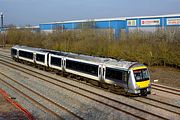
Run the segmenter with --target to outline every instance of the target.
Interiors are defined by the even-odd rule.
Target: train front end
[[[146,95],[151,93],[151,86],[150,75],[148,69],[145,65],[138,65],[140,66],[135,66],[130,69],[129,83],[128,81],[129,87],[131,89],[129,89],[131,93],[137,94],[139,95],[146,96]]]

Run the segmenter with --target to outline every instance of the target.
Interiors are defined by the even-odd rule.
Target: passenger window
[[[23,51],[20,50],[19,52],[19,56],[24,57],[29,59],[33,59],[33,53],[29,52]]]
[[[115,80],[113,81],[120,82],[127,82],[128,77],[127,79],[128,76],[126,71],[121,70],[112,68],[106,67],[106,73],[105,77],[108,79]]]
[[[61,58],[59,58],[51,56],[51,65],[53,65],[61,67]]]
[[[17,50],[15,49],[11,49],[11,54],[13,55],[17,55]]]
[[[70,60],[66,60],[66,68],[69,69],[70,69],[83,72],[89,74],[93,75],[98,76],[98,65],[97,65],[86,63],[79,62]]]
[[[44,62],[45,60],[45,55],[40,54],[36,54],[36,61]]]

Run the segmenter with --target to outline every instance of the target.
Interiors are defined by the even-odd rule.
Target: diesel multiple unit
[[[145,65],[135,62],[126,61],[122,60],[118,61],[114,59],[108,58],[103,58],[72,53],[56,51],[38,48],[34,48],[25,46],[21,46],[17,45],[11,48],[11,55],[14,60],[21,62],[27,62],[27,63],[42,67],[46,69],[51,69],[58,70],[63,72],[80,76],[99,83],[115,86],[119,86],[118,87],[123,89],[126,93],[142,95],[146,95],[151,93],[151,86],[149,73],[147,68]]]

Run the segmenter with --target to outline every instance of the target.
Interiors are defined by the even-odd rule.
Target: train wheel
[[[102,89],[102,83],[100,82],[98,82],[98,87],[101,87]]]
[[[147,96],[147,94],[141,94],[141,96]]]
[[[109,88],[109,85],[105,84],[107,83],[102,83],[102,88],[107,89]]]
[[[142,96],[147,96],[147,92],[148,94],[147,90],[146,92],[142,92],[141,95]]]
[[[148,91],[147,94],[151,94],[151,91]]]
[[[123,94],[127,97],[130,97],[130,94],[127,92],[126,92]]]

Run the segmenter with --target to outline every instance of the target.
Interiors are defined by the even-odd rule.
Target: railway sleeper
[[[45,71],[45,66],[39,65],[36,64],[36,67],[41,70]]]

